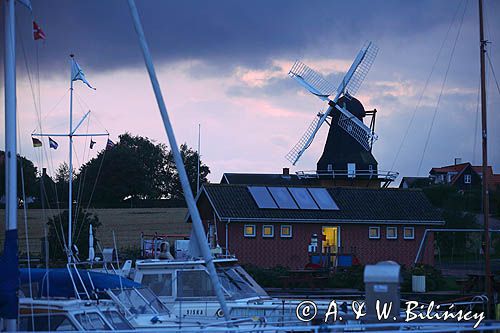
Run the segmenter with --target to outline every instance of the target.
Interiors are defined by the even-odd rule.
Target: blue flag
[[[58,143],[49,137],[49,147],[55,149],[59,148],[58,147]]]

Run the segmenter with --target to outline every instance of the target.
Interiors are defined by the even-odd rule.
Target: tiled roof
[[[258,221],[270,221],[274,220],[296,222],[308,222],[363,223],[373,222],[382,223],[442,224],[442,218],[440,212],[432,206],[421,190],[409,189],[381,189],[338,187],[327,189],[339,207],[340,210],[259,209],[245,185],[208,184],[203,186],[203,192],[208,198],[218,217],[223,220]]]
[[[431,169],[430,173],[441,173],[456,172],[458,173],[465,169],[466,167],[470,165],[470,163],[466,162],[468,163],[463,163],[459,164],[446,166],[440,167],[436,167]]]

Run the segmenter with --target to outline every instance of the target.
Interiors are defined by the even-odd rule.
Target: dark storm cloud
[[[422,34],[442,24],[442,16],[456,8],[456,1],[441,2],[423,1],[408,3],[395,1],[240,1],[137,1],[147,37],[156,61],[171,61],[191,59],[202,59],[207,62],[219,64],[221,70],[227,69],[236,64],[244,64],[250,67],[262,67],[268,65],[270,58],[281,56],[300,57],[304,52],[351,57],[352,49],[339,47],[353,45],[357,48],[367,39],[400,38],[411,40],[416,33]],[[32,0],[35,18],[47,34],[47,40],[41,48],[40,59],[43,69],[49,71],[63,66],[69,53],[76,53],[80,62],[95,70],[105,70],[137,65],[142,62],[126,1],[120,0],[100,1],[96,0],[80,1]],[[18,26],[23,39],[28,40],[31,33],[30,17],[24,8],[18,6]]]

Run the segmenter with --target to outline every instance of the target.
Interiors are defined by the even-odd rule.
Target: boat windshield
[[[112,329],[108,326],[97,312],[86,312],[79,314],[75,314],[75,317],[85,330],[92,331],[105,331],[110,330]]]
[[[112,325],[115,330],[132,330],[133,328],[123,317],[121,314],[116,311],[103,311],[103,313],[107,321]]]
[[[146,288],[134,288],[130,289],[116,289],[110,291],[114,297],[111,297],[120,303],[132,314],[156,314],[163,313],[161,314],[169,313],[169,311],[159,300],[156,295],[154,295],[150,289]]]
[[[217,269],[219,278],[224,289],[230,294],[230,298],[234,300],[238,299],[242,299],[258,297],[268,297],[267,293],[255,282],[242,267],[238,266],[233,266],[229,267],[218,267]]]

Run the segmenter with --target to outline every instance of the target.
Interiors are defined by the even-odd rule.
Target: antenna
[[[373,63],[379,48],[369,41],[359,52],[351,66],[343,78],[337,89],[327,80],[320,74],[301,62],[297,60],[289,72],[289,76],[293,78],[310,92],[322,100],[328,101],[329,106],[327,110],[324,114],[318,114],[297,143],[285,157],[294,165],[305,151],[311,144],[316,134],[319,130],[326,119],[335,109],[341,112],[338,124],[342,128],[361,144],[365,150],[370,150],[373,143],[378,137],[375,133],[360,120],[345,108],[337,104],[340,97],[344,96],[350,98],[357,92]],[[337,93],[333,99],[328,98],[335,92]]]

